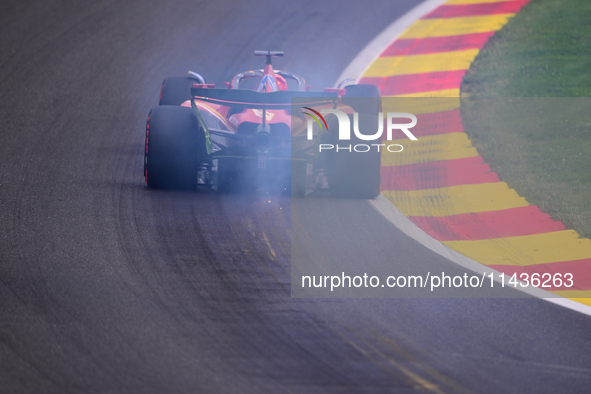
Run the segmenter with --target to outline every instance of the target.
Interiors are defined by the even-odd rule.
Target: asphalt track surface
[[[142,179],[142,146],[146,114],[156,103],[161,80],[168,75],[183,75],[189,68],[216,82],[227,80],[237,71],[260,67],[251,50],[271,48],[287,51],[279,66],[304,75],[316,87],[329,86],[368,41],[417,2],[409,1],[238,2],[152,1],[37,1],[0,3],[0,136],[0,392],[401,392],[405,391],[482,392],[583,392],[591,387],[591,318],[537,299],[291,299],[290,294],[290,201],[286,198],[267,199],[258,195],[218,197],[210,193],[184,193],[147,190]],[[433,264],[453,271],[453,264],[427,250],[389,224],[364,201],[311,199],[310,209],[318,211],[315,232],[336,232],[329,224],[353,211],[356,217],[340,221],[343,233],[355,232],[361,240],[352,246],[344,236],[340,248],[379,248],[397,264]]]

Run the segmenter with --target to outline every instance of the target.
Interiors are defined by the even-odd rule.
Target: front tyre
[[[144,170],[146,183],[149,187],[161,189],[194,190],[197,185],[197,177],[199,166],[205,159],[205,136],[199,125],[197,118],[191,108],[172,106],[159,106],[152,109],[148,117],[146,130]]]

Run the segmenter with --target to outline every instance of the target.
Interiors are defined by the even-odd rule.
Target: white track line
[[[336,81],[335,86],[341,81],[348,78],[354,78],[356,82],[380,54],[409,27],[417,20],[447,1],[448,0],[427,0],[412,9],[400,18],[395,21],[369,43],[344,70]],[[427,248],[458,265],[480,274],[495,274],[494,278],[499,278],[500,272],[485,266],[449,248],[423,231],[405,216],[384,196],[380,195],[377,199],[369,201],[370,205],[395,226],[408,236]],[[591,307],[550,293],[537,288],[517,288],[527,294],[584,314],[591,316]]]

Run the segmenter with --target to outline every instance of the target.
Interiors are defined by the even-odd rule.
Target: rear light
[[[193,83],[192,88],[215,88],[215,84],[194,84]]]

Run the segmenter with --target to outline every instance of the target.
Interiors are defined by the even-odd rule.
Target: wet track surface
[[[182,75],[189,69],[202,73],[211,82],[227,81],[235,72],[261,67],[251,50],[271,48],[287,52],[277,66],[303,75],[318,88],[329,86],[368,41],[417,2],[409,1],[244,2],[222,1],[202,3],[187,1],[157,2],[3,2],[0,6],[0,120],[1,124],[0,167],[0,392],[286,392],[517,391],[585,391],[591,383],[591,319],[540,300],[432,299],[323,300],[290,298],[290,199],[256,196],[217,196],[211,193],[160,192],[146,189],[142,180],[144,122],[150,107],[156,105],[161,80],[170,75]],[[390,248],[398,261],[439,265],[453,271],[453,265],[417,244],[384,220],[364,201],[311,199],[309,209],[318,211],[315,232],[334,231],[329,224],[353,211],[364,220],[344,221],[344,232],[359,231],[359,245],[350,245],[345,236],[341,247]],[[375,234],[387,234],[391,242],[386,246]]]

